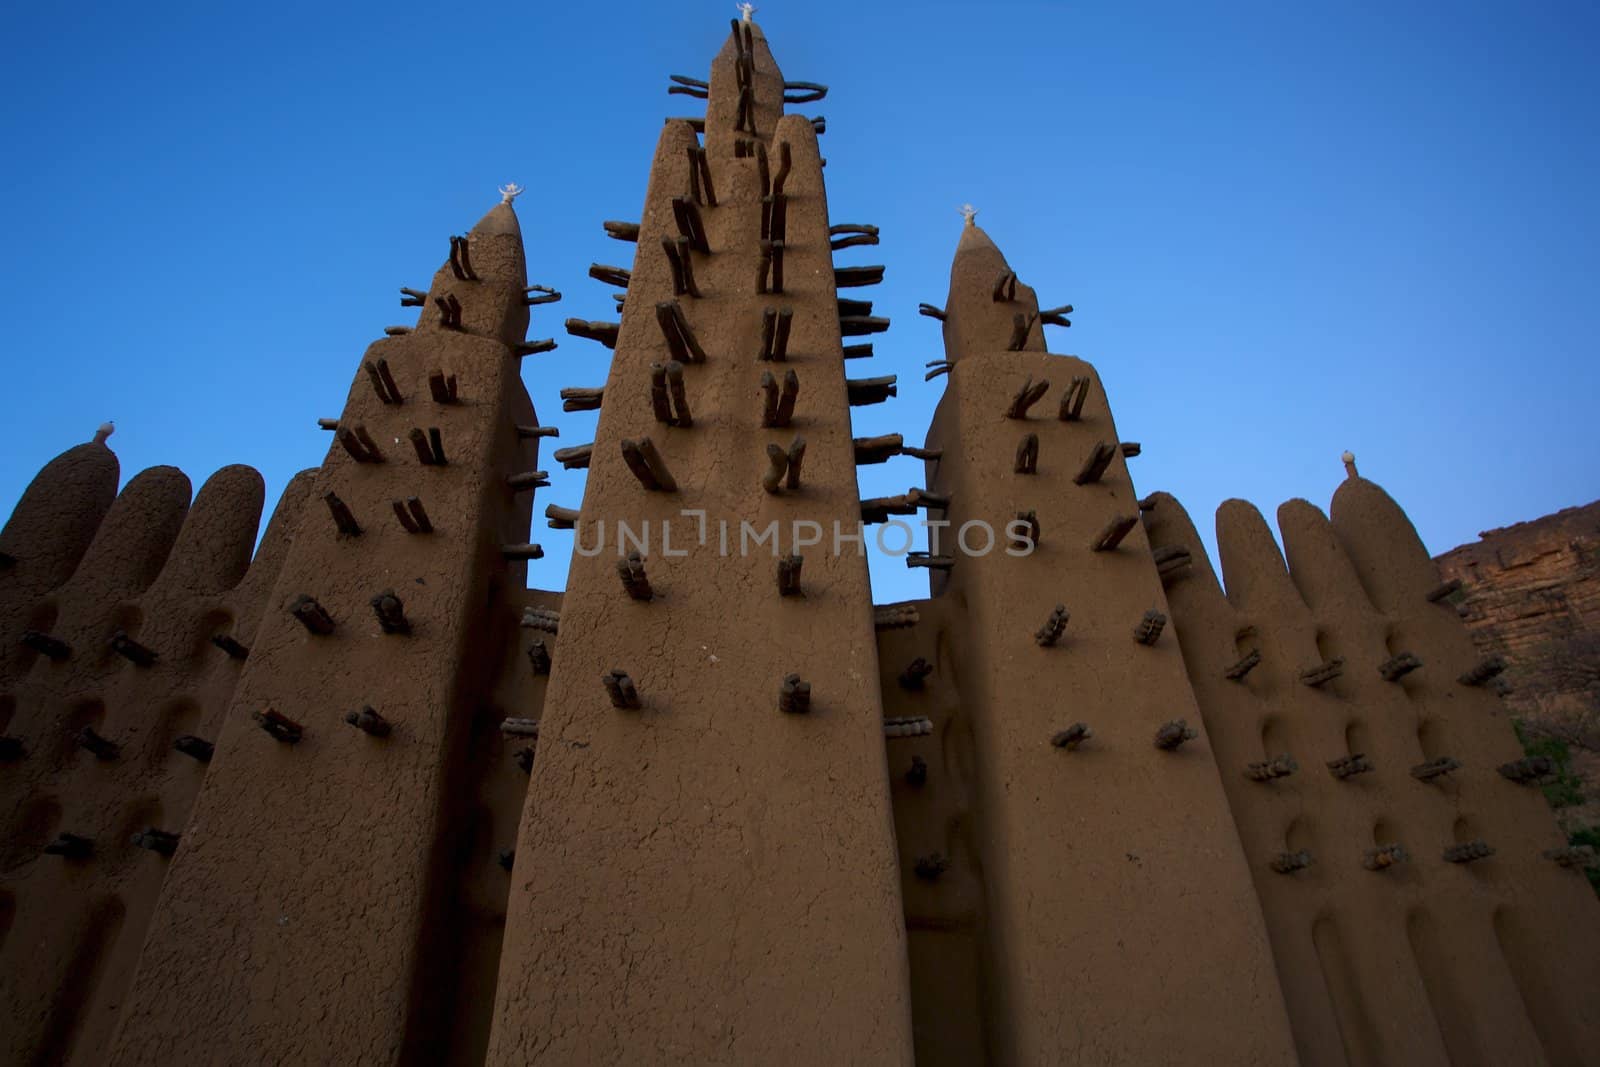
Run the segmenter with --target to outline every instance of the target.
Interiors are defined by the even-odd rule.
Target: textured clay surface
[[[1223,591],[1187,515],[1169,495],[1137,501],[1100,377],[1084,360],[1048,354],[1036,298],[980,228],[961,230],[944,317],[947,388],[927,438],[927,517],[943,521],[926,599],[874,610],[858,531],[859,501],[840,313],[822,166],[812,121],[784,111],[785,82],[759,30],[738,24],[710,71],[703,147],[690,121],[665,125],[651,170],[564,594],[526,588],[541,433],[520,375],[530,308],[520,226],[509,202],[489,211],[433,277],[414,328],[396,328],[364,353],[323,463],[290,482],[252,559],[264,494],[258,474],[226,466],[198,492],[172,467],[142,471],[117,494],[118,461],[101,442],[71,448],[39,473],[0,538],[0,1063],[659,1064],[1578,1064],[1600,1047],[1600,913],[1582,875],[1545,856],[1563,844],[1538,791],[1496,771],[1522,754],[1488,675],[1407,518],[1378,487],[1352,477],[1325,514],[1299,500],[1278,511],[1284,554],[1254,507],[1230,500],[1217,515]],[[672,370],[689,410],[656,407],[651,365],[668,363],[671,300],[706,358]],[[678,292],[666,251],[698,217],[708,250],[685,250],[698,292]],[[624,459],[623,444],[649,437],[673,485],[649,490]],[[786,359],[762,360],[764,313],[788,315]],[[798,384],[791,413],[766,412],[765,374]],[[617,708],[602,679],[622,671],[639,706]],[[1032,551],[1007,550],[1019,515],[1039,531]],[[618,573],[622,522],[645,576]],[[762,478],[805,442],[798,480]],[[797,679],[810,684],[808,711],[780,708]]]

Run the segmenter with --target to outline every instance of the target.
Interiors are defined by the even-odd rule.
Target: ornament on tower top
[[[98,444],[102,444],[114,433],[115,429],[114,422],[108,420],[100,425],[97,430],[93,439],[93,443]]]
[[[970,226],[975,226],[975,220],[978,210],[970,204],[963,204],[959,210],[965,221],[965,225]]]
[[[1342,453],[1341,459],[1343,463],[1348,477],[1353,478],[1359,477],[1353,452],[1347,450]]]
[[[758,8],[754,4],[747,2],[735,3],[736,9],[740,12],[742,21],[746,23],[751,23],[753,14]]]
[[[524,187],[514,182],[497,187],[502,197],[502,203],[511,204],[517,196],[524,192]]]

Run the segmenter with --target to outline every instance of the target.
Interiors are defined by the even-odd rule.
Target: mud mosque
[[[666,523],[687,514],[778,529],[767,551],[728,554],[713,537],[682,538],[672,551],[575,553],[564,592],[527,588],[547,437],[521,380],[556,342],[527,337],[558,295],[530,282],[511,188],[449,251],[428,288],[401,292],[416,324],[388,328],[357,362],[322,465],[292,480],[257,543],[264,482],[248,467],[223,467],[198,491],[171,466],[141,471],[118,493],[119,463],[103,438],[67,450],[37,474],[0,538],[0,1061],[21,1064],[322,1063],[1583,1064],[1600,1053],[1600,910],[1536,787],[1549,768],[1523,755],[1493,685],[1502,663],[1480,660],[1413,525],[1383,490],[1351,470],[1326,513],[1299,499],[1278,509],[1282,553],[1258,510],[1234,500],[1219,510],[1217,568],[1177,499],[1135,493],[1108,399],[1090,362],[1046,350],[1071,308],[1041,306],[971,216],[959,234],[942,321],[944,394],[924,441],[852,436],[852,408],[892,396],[895,378],[856,373],[886,322],[861,295],[885,269],[850,262],[878,231],[829,217],[815,121],[792,111],[827,89],[785,77],[747,12],[702,78],[673,76],[675,95],[705,101],[705,117],[668,120],[657,143],[639,220],[604,223],[634,259],[592,273],[618,287],[618,322],[566,321],[566,332],[613,350],[604,385],[564,391],[567,410],[600,410],[594,442],[555,449],[554,461],[589,470],[582,500],[540,504],[550,527]],[[990,524],[1026,552],[922,552],[929,597],[875,605],[863,556],[795,536],[898,515]],[[924,488],[863,501],[855,467],[910,457]]]

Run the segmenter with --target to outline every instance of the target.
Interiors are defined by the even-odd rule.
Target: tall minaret
[[[430,936],[441,928],[453,799],[442,786],[467,749],[472,712],[487,675],[476,664],[502,590],[523,587],[530,498],[506,479],[536,467],[536,440],[517,428],[535,421],[518,373],[528,316],[522,238],[509,193],[463,238],[452,238],[450,260],[423,295],[420,323],[372,344],[354,380],[329,451],[252,643],[208,772],[165,882],[110,1058],[113,1063],[230,1062],[394,1062],[432,1037],[424,1023],[441,972]]]
[[[929,434],[928,486],[950,502],[934,561],[936,601],[956,604],[939,671],[955,676],[975,764],[972,808],[985,891],[985,1025],[990,1060],[1008,1063],[1294,1062],[1294,1049],[1264,924],[1177,645],[1163,630],[1167,608],[1124,459],[1137,449],[1120,441],[1095,368],[1078,358],[1045,354],[1041,320],[1059,321],[1069,308],[1044,312],[970,213],[954,259],[943,327],[949,380]]]
[[[855,536],[860,511],[848,406],[863,390],[847,386],[821,162],[811,121],[782,113],[784,82],[758,27],[739,22],[712,68],[703,149],[690,122],[668,122],[655,156],[592,456],[529,793],[517,845],[488,1063],[669,1062],[907,1063],[912,1058],[906,952],[883,744],[883,728],[867,567],[857,542],[833,550],[833,523]],[[618,523],[649,541],[619,578]]]

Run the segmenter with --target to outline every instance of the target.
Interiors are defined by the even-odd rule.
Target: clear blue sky
[[[1410,511],[1431,551],[1600,495],[1600,350],[1594,313],[1600,270],[1600,16],[1593,4],[877,4],[771,0],[757,13],[787,77],[829,83],[824,142],[832,217],[881,225],[883,245],[839,254],[839,262],[888,264],[888,281],[869,294],[895,324],[859,373],[899,373],[901,397],[858,413],[857,434],[898,430],[919,441],[942,385],[920,381],[923,361],[941,356],[937,324],[914,314],[918,301],[942,302],[965,201],[1044,301],[1077,305],[1073,329],[1048,331],[1052,349],[1093,360],[1109,388],[1122,437],[1145,446],[1133,469],[1139,492],[1174,491],[1208,534],[1217,503],[1241,495],[1269,514],[1292,495],[1327,506],[1345,448]],[[314,420],[335,415],[365,347],[388,324],[412,322],[395,288],[422,285],[506,180],[530,188],[519,203],[533,280],[561,288],[565,302],[536,311],[531,336],[559,336],[560,351],[524,361],[538,413],[571,444],[590,440],[595,416],[561,414],[557,389],[604,382],[607,351],[561,333],[562,317],[611,318],[611,289],[585,278],[590,261],[628,264],[634,247],[604,237],[602,218],[637,219],[662,116],[698,112],[699,102],[664,95],[669,72],[703,76],[734,10],[716,3],[22,5],[9,10],[0,44],[0,144],[4,144],[5,448],[0,455],[0,515],[45,461],[114,417],[124,479],[150,464],[177,464],[196,484],[228,461],[257,466],[273,499],[295,470],[319,464],[329,441]],[[534,584],[560,587],[571,542],[538,521]],[[902,491],[921,479],[918,462],[862,468],[863,495]],[[879,601],[924,594],[922,575],[874,562]],[[540,503],[579,504],[583,475],[555,466]]]

